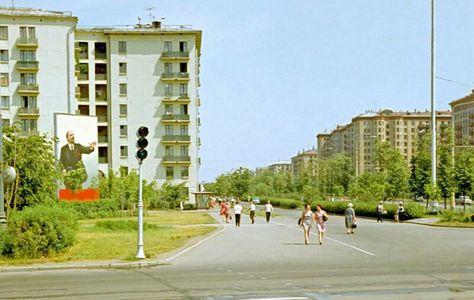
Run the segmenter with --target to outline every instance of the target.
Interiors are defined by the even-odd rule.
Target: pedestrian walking
[[[345,211],[345,225],[347,230],[347,234],[352,234],[354,233],[354,229],[356,226],[357,222],[354,209],[353,208],[353,204],[349,202]]]
[[[384,212],[386,212],[383,206],[383,201],[380,201],[378,205],[377,206],[376,210],[377,214],[377,222],[381,222],[382,224],[383,220],[382,215],[383,217]]]
[[[407,219],[408,216],[407,215],[406,210],[403,204],[400,200],[396,215],[397,217],[396,221],[399,222]]]
[[[255,215],[256,207],[252,200],[250,200],[250,205],[249,210],[250,214],[251,224],[254,224],[255,220]]]
[[[304,241],[306,245],[309,245],[309,240],[310,230],[314,224],[314,220],[313,213],[311,210],[311,206],[308,204],[306,204],[302,213],[300,225],[303,229],[304,233]]]
[[[270,221],[271,214],[273,211],[273,206],[272,206],[270,201],[268,200],[266,204],[265,205],[266,222],[269,223]]]
[[[324,244],[323,243],[323,239],[324,233],[326,230],[326,221],[328,220],[328,216],[326,212],[320,204],[317,204],[317,209],[314,215],[314,218],[318,232],[318,240],[320,245]]]
[[[231,211],[230,201],[229,203],[228,199],[225,204],[226,206],[226,223],[229,223],[229,220],[232,220]]]
[[[234,206],[235,221],[236,227],[240,227],[241,217],[241,215],[243,208],[240,204],[240,201],[237,200],[236,204]]]
[[[222,218],[223,222],[224,222],[228,223],[227,214],[227,206],[225,201],[221,201],[220,206],[220,214]]]

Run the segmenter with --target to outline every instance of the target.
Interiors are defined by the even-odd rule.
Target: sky
[[[15,6],[70,11],[79,18],[79,26],[116,25],[136,24],[138,16],[144,22],[149,20],[149,11],[159,20],[164,16],[167,25],[186,24],[203,31],[200,81],[201,115],[201,166],[198,180],[208,182],[219,175],[241,166],[253,169],[293,157],[300,151],[316,147],[316,134],[332,131],[336,126],[350,123],[352,118],[367,111],[388,108],[394,110],[430,110],[430,62],[431,0],[171,0],[113,0],[81,0],[73,1],[53,0],[30,1],[15,0]],[[474,87],[474,0],[436,0],[436,108],[448,111],[450,102],[470,94]],[[0,0],[1,6],[11,6],[12,2]]]

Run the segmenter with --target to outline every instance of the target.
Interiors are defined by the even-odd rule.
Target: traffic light
[[[138,138],[137,145],[138,150],[136,154],[137,159],[141,162],[147,157],[147,150],[144,149],[148,146],[148,141],[146,138],[149,132],[148,128],[144,126],[142,126],[138,129],[137,134]]]

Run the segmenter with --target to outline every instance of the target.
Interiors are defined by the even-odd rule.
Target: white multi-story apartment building
[[[21,129],[21,134],[26,135],[42,133],[53,134],[54,113],[70,113],[75,111],[74,70],[74,31],[78,20],[69,13],[19,8],[15,9],[5,8],[0,8],[0,87],[2,120],[6,125],[16,123]]]
[[[52,136],[54,131],[54,113],[69,113],[83,115],[97,116],[99,170],[104,174],[115,171],[127,172],[138,167],[136,154],[137,129],[141,126],[148,126],[149,132],[148,158],[142,163],[143,179],[161,184],[167,180],[176,183],[185,182],[191,201],[195,200],[191,193],[198,191],[198,172],[200,161],[198,154],[200,144],[199,133],[199,78],[201,31],[185,26],[167,27],[158,22],[121,28],[117,27],[80,29],[76,28],[77,18],[68,13],[32,9],[2,8],[0,13],[0,87],[3,119],[7,122],[20,122],[24,134],[46,133]]]

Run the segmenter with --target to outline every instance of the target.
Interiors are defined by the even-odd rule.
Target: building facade
[[[66,12],[53,12],[49,11],[23,8],[12,9],[8,8],[0,8],[0,87],[2,120],[4,125],[16,124],[20,130],[20,134],[26,136],[40,133],[47,133],[52,137],[54,120],[54,113],[70,113],[75,111],[74,68],[74,32],[77,22],[77,18]]]
[[[192,193],[198,191],[199,150],[200,102],[198,90],[200,85],[199,77],[201,40],[201,31],[185,26],[165,26],[160,22],[124,27],[111,27],[77,28],[77,18],[68,13],[32,9],[7,8],[0,10],[0,87],[2,105],[2,117],[6,123],[19,123],[24,134],[45,133],[53,137],[54,113],[67,113],[97,117],[99,171],[104,174],[114,171],[128,172],[139,167],[136,154],[137,129],[141,126],[147,126],[150,132],[148,136],[148,157],[142,164],[143,178],[161,184],[168,180],[174,183],[184,183],[192,200]]]
[[[300,152],[295,156],[291,158],[291,165],[292,173],[294,178],[298,177],[303,171],[307,169],[312,170],[310,171],[314,173],[311,175],[315,175],[317,162],[317,158],[318,152],[314,149],[310,149],[312,150],[308,150]]]
[[[292,167],[292,166],[291,162],[287,161],[280,161],[271,164],[267,167],[267,171],[268,169],[272,174],[283,173],[291,173]]]
[[[394,112],[389,110],[365,113],[353,118],[351,123],[344,126],[338,126],[334,131],[329,134],[317,134],[318,152],[322,153],[321,158],[324,159],[331,157],[334,153],[341,153],[346,155],[352,159],[357,177],[367,171],[373,171],[376,167],[374,163],[375,159],[376,145],[377,141],[386,141],[394,148],[398,149],[408,164],[416,150],[417,140],[421,134],[428,131],[430,126],[431,113],[427,111],[422,112],[418,111],[410,112],[406,111],[398,112]],[[440,135],[441,129],[451,125],[451,113],[448,111],[441,111],[436,113],[437,134]]]
[[[454,137],[455,145],[461,146],[464,145],[474,145],[474,90],[472,93],[460,99],[454,101],[450,103],[452,111],[452,119],[454,130]]]

